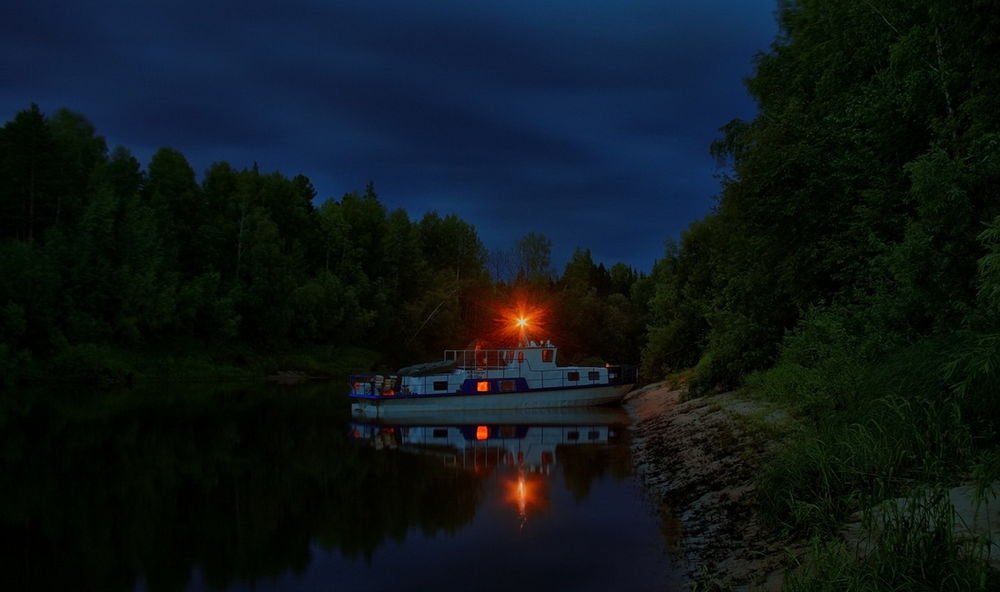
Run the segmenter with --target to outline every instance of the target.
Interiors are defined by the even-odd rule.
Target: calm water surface
[[[256,387],[188,388],[171,392],[83,393],[21,393],[3,400],[0,410],[0,544],[0,589],[149,590],[522,590],[669,590],[683,587],[671,568],[662,519],[631,471],[625,414],[604,410],[552,414],[446,417],[389,425],[354,423],[338,387],[272,389]]]

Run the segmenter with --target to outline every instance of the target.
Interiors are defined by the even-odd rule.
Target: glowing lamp
[[[478,381],[477,384],[477,391],[480,392],[489,392],[489,382],[487,381]]]
[[[477,426],[476,431],[476,440],[485,440],[489,437],[489,433],[488,426]]]
[[[524,317],[519,317],[516,321],[517,326],[522,328],[526,327],[528,323],[528,319]]]

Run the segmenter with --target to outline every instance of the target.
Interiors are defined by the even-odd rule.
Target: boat
[[[512,347],[491,349],[476,347],[471,349],[445,350],[442,361],[405,368],[394,374],[351,375],[349,396],[353,399],[352,412],[355,417],[370,418],[397,418],[443,412],[540,409],[596,406],[619,402],[635,384],[637,371],[633,368],[607,364],[603,366],[557,366],[557,347],[549,341],[538,343],[530,341]]]

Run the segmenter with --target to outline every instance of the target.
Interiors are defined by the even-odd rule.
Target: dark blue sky
[[[721,126],[734,117],[752,118],[755,107],[742,86],[756,52],[767,50],[775,35],[774,0],[529,0],[283,1],[144,0],[52,2],[39,0],[0,7],[0,116],[4,122],[34,101],[48,114],[63,106],[85,115],[112,146],[122,144],[144,162],[162,145],[180,149],[200,175],[214,160],[309,176],[323,200],[362,188],[371,179],[388,208],[404,208],[414,220],[431,210],[455,214],[474,225],[488,249],[506,249],[530,231],[550,237],[558,270],[577,246],[589,248],[598,262],[623,261],[645,272],[662,255],[664,242],[708,212],[719,189],[718,171],[707,149]]]

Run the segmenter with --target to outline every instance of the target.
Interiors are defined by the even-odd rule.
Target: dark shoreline
[[[685,390],[672,389],[666,382],[650,385],[629,394],[624,405],[633,421],[632,453],[636,472],[653,495],[659,500],[678,526],[679,558],[689,580],[708,577],[715,583],[733,585],[756,585],[765,590],[780,590],[785,566],[790,554],[802,549],[801,545],[779,537],[762,522],[755,503],[755,474],[779,444],[775,436],[790,428],[787,414],[777,408],[742,398],[733,392],[684,401]]]
[[[675,529],[677,564],[685,570],[688,580],[715,589],[782,590],[787,571],[804,561],[811,542],[781,534],[765,522],[756,500],[756,479],[760,470],[799,428],[797,423],[781,406],[756,400],[738,391],[687,399],[687,392],[662,381],[631,392],[623,405],[633,420],[632,455],[636,473],[662,507]],[[972,484],[946,486],[944,492],[952,511],[952,529],[956,540],[978,539],[988,541],[990,565],[994,571],[1000,569],[1000,480],[982,493]],[[879,534],[864,527],[862,512],[856,512],[842,524],[835,539],[861,561],[867,556]],[[914,497],[889,498],[869,510],[878,525],[880,516],[893,515],[927,494],[918,484],[913,486]]]

